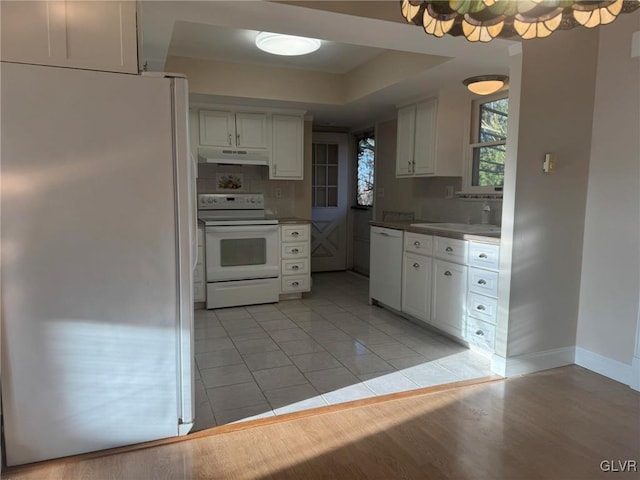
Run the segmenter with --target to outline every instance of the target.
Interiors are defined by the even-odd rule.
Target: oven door
[[[206,278],[207,282],[270,278],[279,277],[279,227],[275,225],[245,225],[243,226],[205,226],[206,270]]]

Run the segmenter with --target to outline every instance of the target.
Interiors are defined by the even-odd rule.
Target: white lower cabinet
[[[446,261],[435,258],[433,268],[433,289],[431,322],[437,327],[450,334],[460,338],[464,338],[466,331],[465,321],[467,286],[468,266]]]
[[[281,294],[287,294],[307,292],[311,290],[310,266],[310,225],[306,224],[287,224],[280,227],[281,249]]]
[[[205,269],[206,262],[205,261],[204,234],[204,226],[198,226],[197,231],[197,236],[198,254],[196,266],[194,270],[193,287],[193,292],[194,302],[206,302],[206,292]]]
[[[494,353],[495,341],[495,327],[497,320],[498,292],[498,284],[499,246],[470,241],[469,248],[469,273],[467,307],[467,319],[466,340],[472,345],[480,348],[490,353]]]
[[[431,316],[432,267],[433,262],[431,257],[432,251],[433,237],[431,236],[407,232],[404,237],[404,247],[402,277],[402,311],[420,320],[428,322]]]

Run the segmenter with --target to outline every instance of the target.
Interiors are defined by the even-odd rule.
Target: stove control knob
[[[210,198],[208,198],[207,201],[208,204],[212,204],[214,201],[214,199]]]

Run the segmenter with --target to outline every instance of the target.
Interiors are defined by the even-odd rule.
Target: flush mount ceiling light
[[[473,0],[402,0],[402,14],[408,22],[422,26],[427,34],[442,37],[446,34],[463,37],[472,42],[488,42],[497,37],[509,38],[517,35],[524,39],[547,37],[556,30],[566,30],[581,25],[590,28],[613,22],[619,14],[632,12],[640,7],[640,0]]]
[[[296,56],[309,54],[319,49],[321,45],[321,41],[317,39],[311,38],[288,35],[266,32],[261,32],[256,36],[255,43],[259,49],[271,54],[287,56]]]
[[[463,81],[463,84],[472,92],[479,95],[488,95],[499,91],[508,81],[508,77],[504,75],[486,75],[482,76],[479,76],[468,78]]]

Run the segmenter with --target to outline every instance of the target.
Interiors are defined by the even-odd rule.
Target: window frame
[[[376,158],[375,129],[366,130],[354,135],[355,145],[355,173],[354,177],[355,182],[354,189],[354,207],[358,208],[369,209],[373,208],[375,204],[375,181],[376,177],[375,173],[376,167]],[[358,187],[359,145],[360,141],[367,138],[372,138],[374,141],[373,175],[372,190],[371,188],[372,195],[371,199],[372,203],[371,205],[360,204],[358,196]]]
[[[488,147],[498,145],[505,145],[505,152],[508,139],[509,132],[505,141],[489,142],[478,142],[479,138],[480,106],[483,104],[498,100],[505,99],[509,100],[509,90],[503,90],[493,94],[474,98],[471,103],[471,114],[468,123],[468,132],[467,141],[465,147],[465,157],[463,177],[462,193],[481,194],[502,194],[503,189],[499,186],[472,186],[473,176],[474,149],[480,147],[484,146]]]

